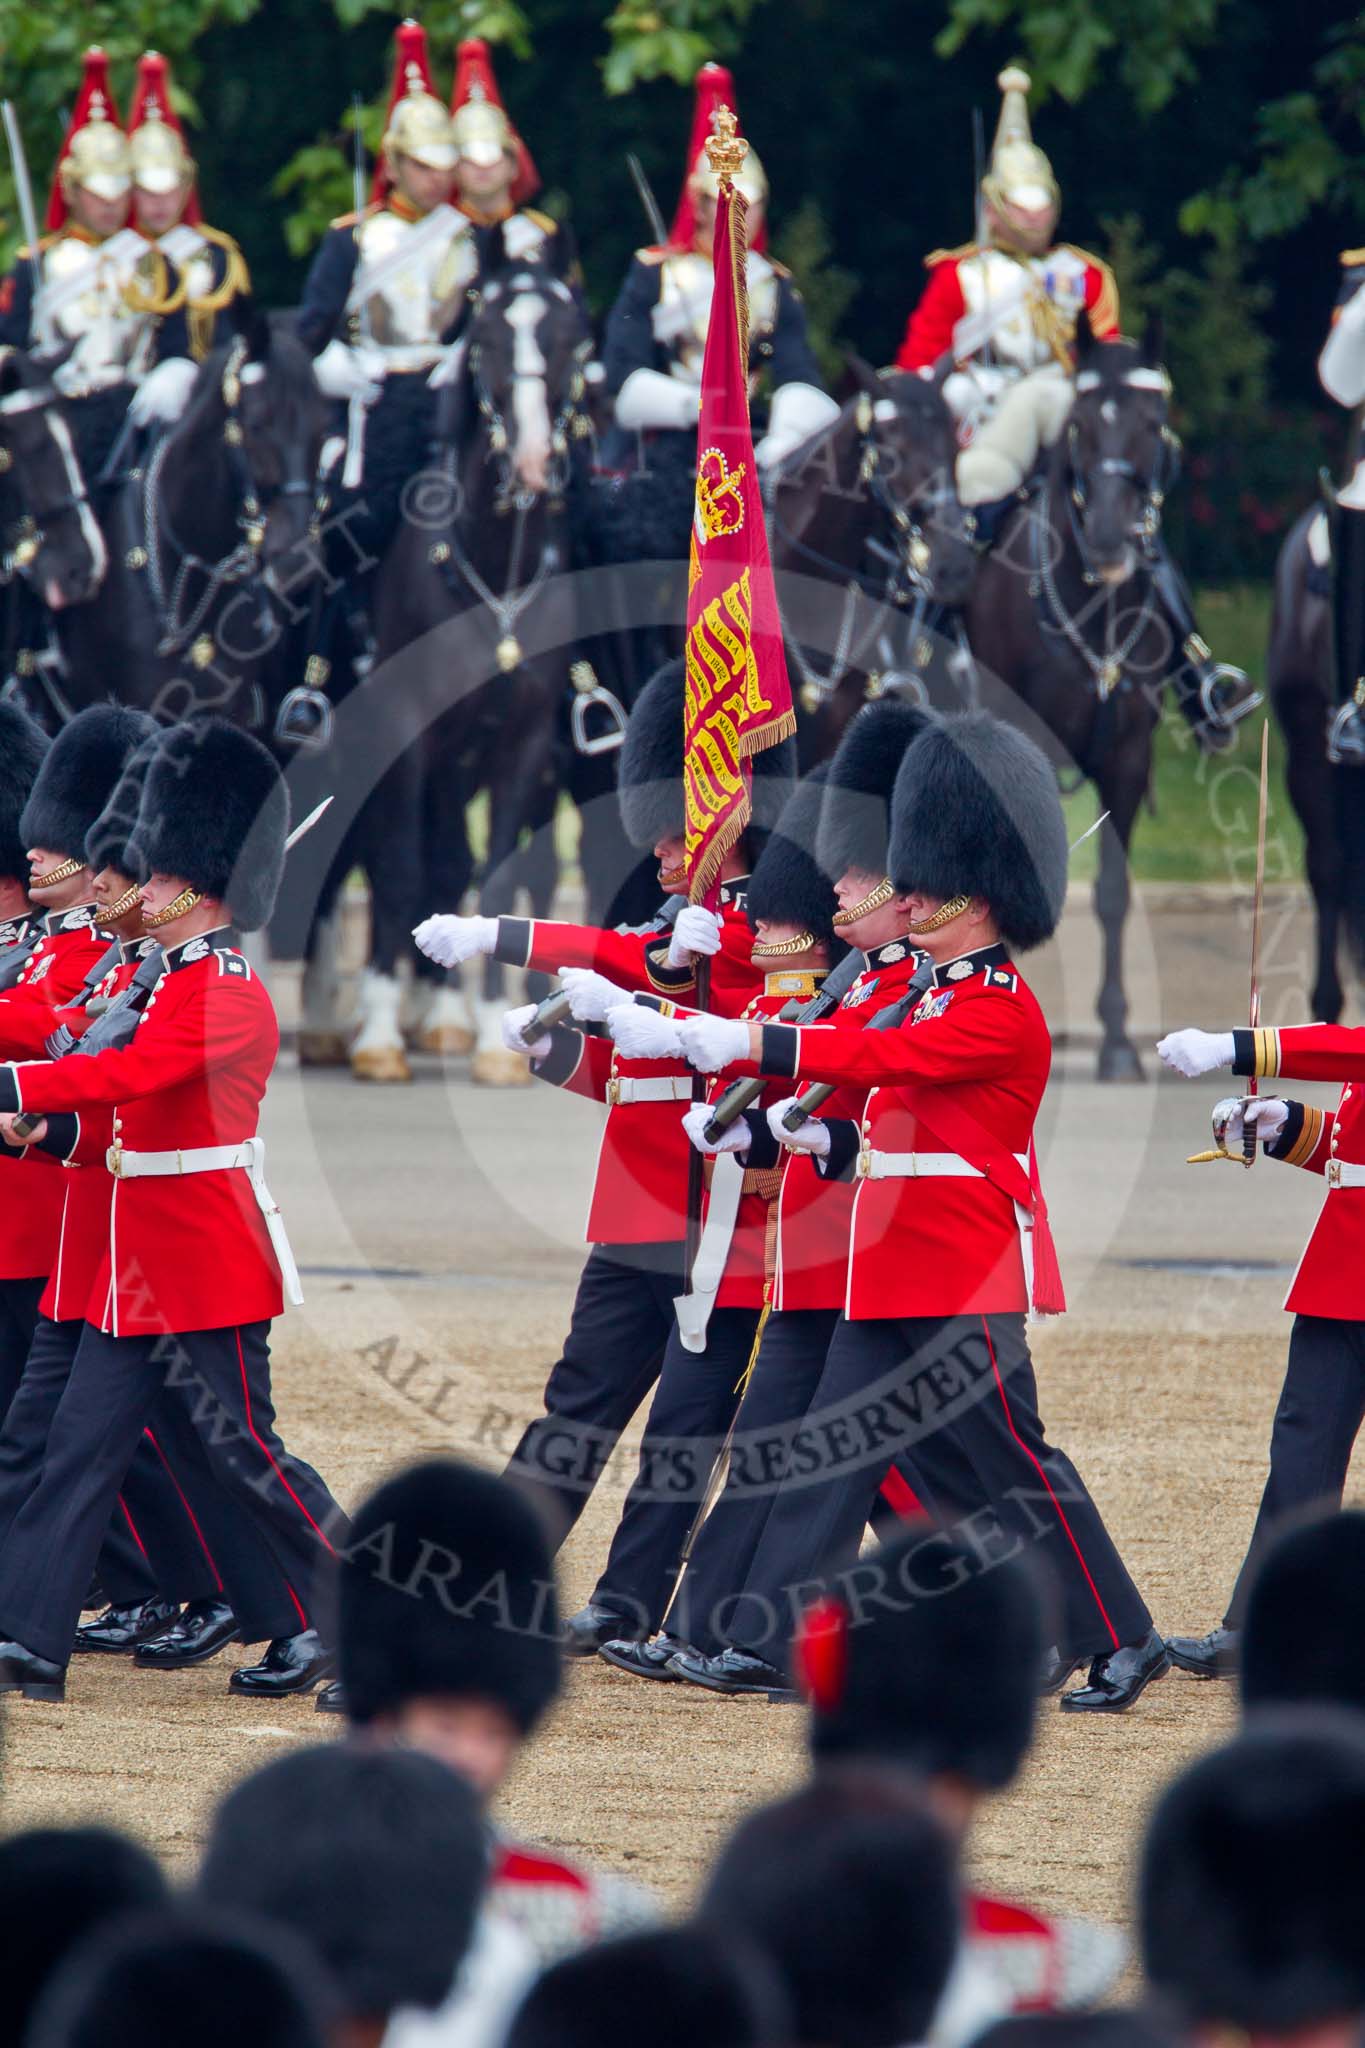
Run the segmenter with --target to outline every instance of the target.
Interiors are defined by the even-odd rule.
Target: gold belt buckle
[[[1325,1175],[1329,1188],[1340,1188],[1342,1184],[1342,1162],[1335,1158],[1330,1158],[1326,1166]]]
[[[868,1179],[871,1175],[871,1150],[864,1147],[858,1152],[856,1167],[856,1179]]]
[[[608,1106],[613,1108],[620,1105],[620,1080],[614,1076],[608,1080],[606,1091],[606,1101]]]

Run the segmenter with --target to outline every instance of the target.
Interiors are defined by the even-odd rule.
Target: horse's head
[[[60,409],[60,398],[50,379],[54,362],[37,363],[22,350],[0,348],[0,469],[7,473],[5,480],[6,553],[52,611],[93,599],[108,567],[108,550],[93,514],[70,431]]]
[[[189,456],[201,433],[221,434],[235,480],[238,520],[248,544],[257,548],[268,583],[289,554],[304,548],[314,510],[319,457],[327,422],[326,405],[316,383],[309,355],[286,327],[254,309],[236,338],[204,363],[196,391],[175,435]]]
[[[502,272],[487,286],[465,336],[468,392],[485,422],[491,451],[506,462],[512,489],[537,497],[563,484],[569,424],[583,394],[583,348],[589,336],[582,310],[568,286],[545,264],[532,264]]]
[[[935,601],[953,608],[966,602],[977,563],[973,523],[958,498],[955,476],[957,445],[953,417],[943,396],[943,381],[951,365],[947,362],[931,377],[895,371],[881,376],[855,357],[851,364],[862,390],[856,406],[864,450],[860,475],[880,500],[896,532],[897,544],[913,580]]]
[[[1065,488],[1070,491],[1088,574],[1102,583],[1123,583],[1135,570],[1139,550],[1154,537],[1160,523],[1162,503],[1173,473],[1176,442],[1168,423],[1170,384],[1161,362],[1163,336],[1160,321],[1150,322],[1143,343],[1097,341],[1084,311],[1077,322],[1077,368],[1074,403],[1053,460],[1063,467]]]

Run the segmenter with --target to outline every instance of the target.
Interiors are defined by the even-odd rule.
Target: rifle
[[[820,989],[804,1002],[794,998],[779,1012],[776,1021],[808,1025],[818,1023],[837,1009],[843,997],[864,967],[862,956],[854,949],[827,976]],[[742,1077],[730,1085],[716,1104],[702,1135],[713,1145],[759,1097],[768,1083],[764,1077]]]
[[[565,1022],[571,1013],[569,992],[561,987],[551,991],[538,1005],[521,1032],[522,1041],[529,1048],[548,1030]],[[679,894],[667,897],[654,916],[661,931],[671,931],[687,899]]]

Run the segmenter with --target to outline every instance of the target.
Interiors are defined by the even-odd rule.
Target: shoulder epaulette
[[[220,975],[227,975],[248,980],[252,979],[252,971],[249,963],[244,955],[234,949],[221,948],[215,950]]]
[[[768,256],[766,259],[773,274],[779,278],[789,280],[793,277],[790,268]]]
[[[924,268],[932,268],[944,262],[966,257],[980,252],[980,245],[973,241],[953,248],[941,248],[931,251],[924,259]]]
[[[1016,973],[1006,968],[994,968],[989,970],[986,976],[986,983],[989,987],[1016,991],[1018,987],[1018,977]]]
[[[63,238],[59,231],[41,236],[36,246],[36,250],[30,245],[24,245],[17,252],[17,260],[27,260],[35,254],[41,256]]]
[[[352,211],[329,221],[329,229],[339,229],[352,228],[382,210],[378,202],[372,202],[358,212]]]
[[[672,251],[668,245],[653,245],[635,250],[635,260],[647,266],[655,266],[661,264]]]
[[[1344,267],[1353,267],[1365,264],[1365,247],[1340,251],[1339,263]]]
[[[560,223],[551,216],[537,209],[526,207],[521,210],[526,217],[544,232],[552,234],[558,232]]]

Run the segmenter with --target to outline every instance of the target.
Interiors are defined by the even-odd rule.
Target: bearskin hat
[[[613,2025],[612,2015],[650,2013],[651,2048],[693,2048],[702,2040],[711,2048],[765,2048],[788,2039],[786,2002],[776,1970],[764,1953],[727,1929],[695,1925],[657,1928],[602,1941],[553,1963],[533,1984],[506,2033],[506,2048],[604,2048],[604,2043],[634,2038],[634,2024]]]
[[[820,866],[833,882],[850,870],[866,871],[879,877],[887,872],[890,802],[896,776],[907,749],[932,721],[933,715],[901,699],[889,697],[867,704],[849,724],[829,765],[826,795],[822,809],[816,851]]]
[[[103,1924],[127,1913],[156,1908],[170,1896],[158,1863],[139,1845],[102,1827],[38,1829],[13,1835],[0,1843],[0,1911],[6,1931],[6,1998],[12,2039],[26,2034],[27,2022],[45,1990],[65,1972],[74,1951]]]
[[[508,1481],[454,1460],[434,1460],[411,1467],[383,1484],[357,1512],[338,1568],[337,1609],[340,1666],[348,1713],[361,1726],[423,1694],[473,1695],[496,1700],[528,1734],[554,1699],[561,1680],[561,1652],[551,1551],[537,1511]],[[450,1557],[453,1571],[445,1579],[431,1570],[432,1556]]]
[[[838,906],[830,879],[822,872],[814,856],[828,764],[822,764],[800,782],[788,798],[751,874],[744,910],[753,929],[760,919],[793,924],[827,945],[834,945],[833,916]]]
[[[1241,1650],[1241,1693],[1245,1709],[1313,1702],[1365,1710],[1365,1514],[1352,1510],[1287,1531],[1271,1548],[1256,1571],[1248,1601]]]
[[[489,1844],[475,1791],[449,1764],[412,1747],[327,1743],[281,1754],[228,1792],[214,1815],[200,1871],[199,1892],[204,1899],[300,1937],[324,1965],[349,2015],[378,2018],[404,2005],[431,2010],[444,2002],[470,1943],[487,1876]]]
[[[684,831],[683,758],[685,664],[680,657],[664,665],[650,678],[629,714],[625,738],[618,759],[618,797],[626,838],[638,849],[647,850],[659,840]],[[796,777],[796,747],[793,739],[762,751],[752,759],[752,813],[746,836],[754,856],[777,820]]]
[[[132,844],[148,773],[163,738],[162,732],[155,731],[131,753],[105,806],[86,835],[84,852],[87,866],[96,874],[105,868],[128,878],[134,878],[136,851]]]
[[[84,863],[86,837],[110,797],[129,756],[157,727],[147,714],[111,705],[96,705],[77,714],[50,745],[18,823],[24,847],[40,847]]]
[[[20,833],[20,820],[50,744],[47,734],[15,704],[0,703],[0,876],[27,882],[30,867],[26,857],[29,844]]]
[[[127,855],[136,861],[135,878],[145,881],[152,872],[178,877],[201,894],[225,901],[234,924],[246,932],[261,928],[270,918],[282,874],[289,819],[288,793],[272,754],[257,740],[221,718],[205,716],[165,731],[147,771],[140,813]]]
[[[985,713],[969,713],[939,721],[921,735],[906,754],[893,794],[889,873],[899,891],[920,890],[946,900],[963,893],[987,901],[1006,943],[1020,953],[1050,938],[1060,919],[1067,883],[1067,838],[1054,771],[1041,750],[1022,733]]]
[[[810,1747],[818,1762],[851,1757],[894,1760],[927,1777],[950,1773],[986,1789],[999,1790],[1014,1779],[1032,1740],[1039,1669],[1045,1647],[1042,1597],[1035,1576],[1019,1559],[1007,1558],[985,1567],[978,1552],[921,1522],[862,1561],[881,1573],[881,1596],[854,1620],[839,1599],[824,1600],[809,1612],[798,1641],[797,1663],[811,1702]]]
[[[1240,1737],[1188,1768],[1162,1795],[1149,1826],[1139,1879],[1139,1916],[1146,1977],[1189,2030],[1217,2023],[1261,2035],[1290,2035],[1327,2020],[1365,2013],[1365,1760],[1365,1732],[1357,1714],[1316,1707],[1264,1713]]]

